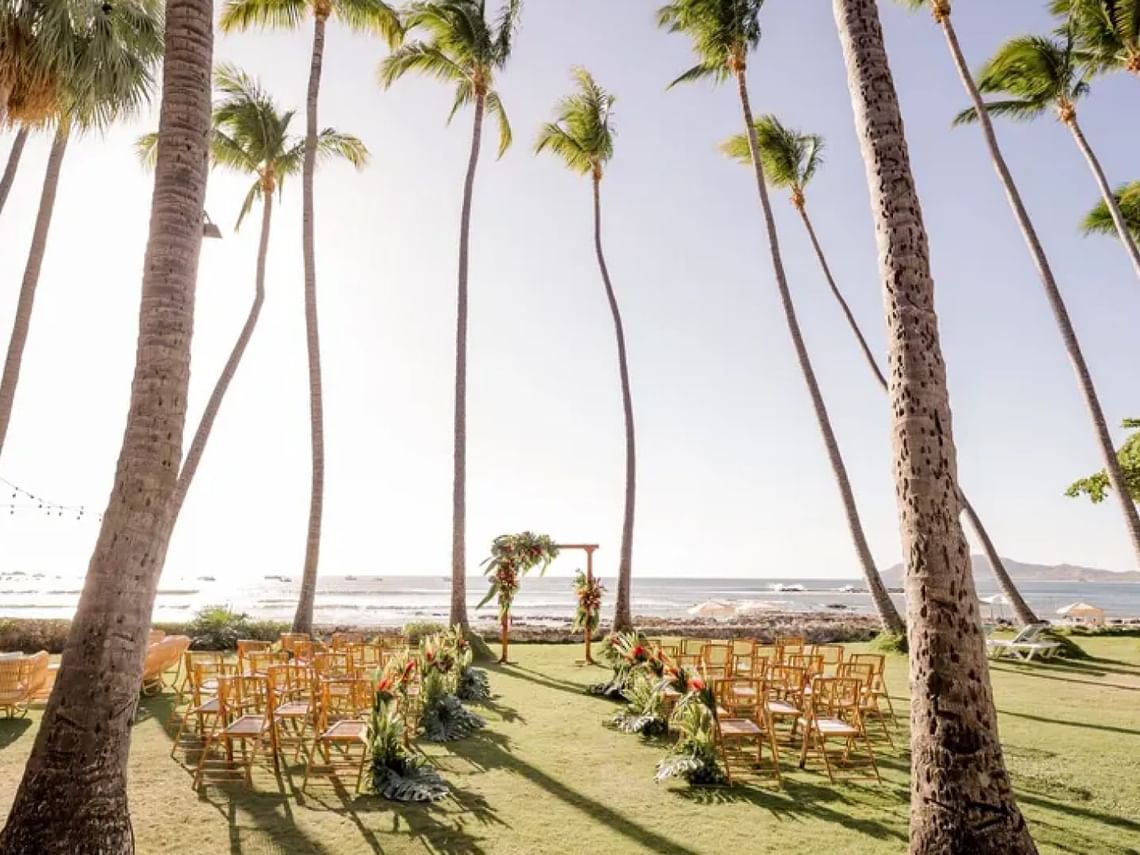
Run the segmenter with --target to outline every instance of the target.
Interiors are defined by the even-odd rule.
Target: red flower
[[[690,680],[689,685],[690,690],[695,691],[703,691],[706,687],[704,682],[700,677],[695,677]]]

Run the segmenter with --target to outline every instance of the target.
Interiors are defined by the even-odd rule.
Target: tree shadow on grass
[[[588,697],[585,685],[550,677],[540,672],[517,665],[509,667],[496,666],[490,669],[496,673],[505,676],[523,680],[533,683],[543,688],[570,693],[580,697]]]
[[[502,721],[507,724],[519,723],[525,725],[527,722],[526,718],[515,708],[504,704],[498,703],[498,695],[489,699],[473,703],[473,705],[497,714]]]
[[[0,750],[4,749],[16,742],[31,726],[33,722],[30,718],[25,717],[20,719],[0,719]]]
[[[1004,663],[990,661],[990,670],[1040,679],[1078,684],[1101,688],[1108,688],[1133,692],[1140,692],[1140,685],[1128,685],[1095,680],[1076,679],[1071,677],[1043,673],[1034,667],[1010,667]],[[1027,666],[1030,663],[1023,663]]]
[[[893,839],[903,841],[908,839],[907,832],[875,820],[854,815],[854,810],[881,809],[886,805],[847,798],[856,791],[851,788],[838,789],[844,784],[818,785],[784,779],[783,790],[738,784],[730,787],[694,787],[672,790],[675,795],[688,801],[704,805],[751,804],[768,811],[778,820],[816,819],[842,826],[880,840]],[[837,804],[852,807],[850,811],[837,810],[828,804]]]
[[[1023,792],[1020,787],[1017,796],[1019,801],[1037,808],[1088,820],[1123,830],[1136,835],[1140,838],[1140,822],[1126,817],[1109,814],[1089,808],[1079,807],[1073,804],[1058,801],[1035,794]]]
[[[694,851],[675,842],[604,804],[581,793],[497,746],[493,740],[488,740],[482,747],[469,745],[477,740],[469,740],[462,743],[456,743],[453,749],[454,755],[467,757],[469,761],[483,769],[499,768],[514,772],[542,789],[551,796],[564,802],[634,842],[664,855],[695,855]]]
[[[1140,730],[1110,725],[1104,725],[1086,721],[1072,721],[1055,717],[1046,717],[1004,710],[998,710],[999,715],[1014,717],[1047,724],[1052,724],[1085,729],[1091,729],[1121,734],[1129,736],[1140,736]]]

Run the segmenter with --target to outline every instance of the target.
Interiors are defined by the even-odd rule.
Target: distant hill
[[[1117,572],[1068,564],[1050,565],[1031,564],[1003,558],[1004,565],[1014,581],[1061,581],[1084,582],[1123,582],[1140,583],[1140,571]],[[903,565],[899,563],[883,571],[884,582],[889,586],[896,587],[902,585]],[[971,558],[975,576],[992,578],[989,564],[984,555],[974,554]]]

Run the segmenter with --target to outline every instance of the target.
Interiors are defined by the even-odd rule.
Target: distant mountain
[[[1019,562],[1008,558],[1003,558],[1004,565],[1014,581],[1126,582],[1140,583],[1140,571],[1118,572],[1068,564],[1046,565]],[[971,556],[974,575],[992,581],[991,569],[985,555],[975,554]],[[903,565],[899,563],[883,571],[884,583],[895,588],[902,585]]]

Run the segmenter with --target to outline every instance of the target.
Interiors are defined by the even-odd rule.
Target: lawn
[[[454,797],[431,807],[395,805],[378,798],[319,785],[301,796],[299,768],[277,779],[270,768],[256,771],[254,791],[233,783],[193,792],[189,773],[168,756],[171,739],[162,726],[171,700],[169,694],[142,701],[131,757],[130,794],[138,852],[349,853],[783,852],[897,853],[905,849],[908,811],[907,758],[901,747],[880,755],[883,783],[830,784],[819,769],[797,770],[792,750],[784,754],[785,789],[742,785],[730,789],[690,790],[684,784],[655,785],[652,773],[664,747],[602,726],[615,704],[583,694],[583,687],[605,672],[575,667],[576,647],[520,644],[511,650],[519,665],[490,671],[495,699],[483,709],[489,727],[475,738],[426,750],[454,787]],[[1082,642],[1094,659],[1077,663],[995,664],[993,674],[1003,742],[1019,800],[1042,852],[1121,853],[1140,851],[1140,778],[1134,762],[1140,755],[1140,639],[1091,639]],[[0,720],[0,815],[6,815],[39,718],[35,710],[25,721]],[[886,676],[897,708],[905,715],[906,661],[893,656]],[[905,745],[905,723],[900,723],[897,742]]]

